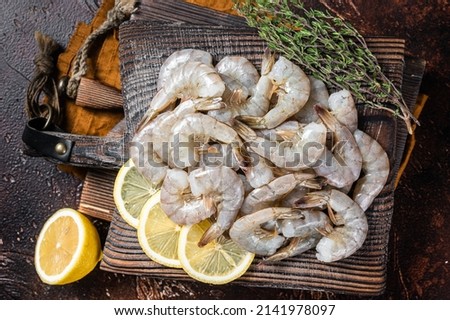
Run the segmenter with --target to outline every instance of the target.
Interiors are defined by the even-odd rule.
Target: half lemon
[[[45,283],[55,285],[60,285],[74,282],[82,278],[92,271],[101,259],[102,255],[100,239],[97,230],[89,219],[77,211],[69,208],[65,208],[59,210],[46,221],[38,237],[35,252],[35,268],[41,280]]]

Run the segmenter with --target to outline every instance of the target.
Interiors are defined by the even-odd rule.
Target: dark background
[[[26,89],[33,72],[33,58],[37,51],[33,36],[36,29],[51,36],[62,45],[66,45],[78,21],[91,21],[101,1],[91,0],[64,0],[54,1],[2,0],[0,4],[1,33],[0,38],[0,205],[0,299],[124,299],[151,298],[155,299],[200,298],[242,299],[355,298],[331,293],[242,287],[234,285],[214,287],[197,283],[162,280],[109,273],[96,269],[89,275],[76,283],[59,287],[48,286],[41,283],[34,270],[34,248],[38,233],[47,218],[61,207],[76,208],[82,186],[81,181],[60,171],[51,163],[41,158],[31,158],[23,155],[21,135],[26,119],[23,106]],[[422,125],[416,131],[417,143],[410,162],[395,193],[395,207],[390,241],[387,289],[382,299],[450,299],[450,246],[449,237],[450,187],[449,151],[450,69],[448,61],[450,56],[450,6],[447,1],[420,1],[402,0],[382,1],[320,0],[313,4],[319,8],[326,8],[350,21],[364,34],[394,36],[406,39],[408,55],[425,59],[427,66],[421,90],[429,99],[420,119]],[[109,223],[95,221],[104,241]]]

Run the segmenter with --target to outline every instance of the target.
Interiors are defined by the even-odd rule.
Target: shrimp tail
[[[203,247],[223,234],[224,230],[219,224],[215,223],[209,227],[202,236],[198,243],[198,247]]]
[[[229,97],[228,95],[227,99],[233,107],[234,106],[239,105],[245,102],[246,98],[248,95],[241,89],[235,89],[230,92],[229,93]]]
[[[257,139],[258,136],[256,135],[255,131],[243,123],[236,119],[235,119],[233,124],[233,128],[244,141],[252,141],[256,139]]]
[[[298,132],[295,130],[277,130],[276,134],[282,138],[282,139],[287,140],[291,140],[296,136]]]
[[[251,163],[251,159],[250,156],[247,155],[244,148],[241,147],[243,146],[233,146],[232,149],[233,156],[234,156],[239,166],[245,173]]]
[[[297,186],[301,186],[306,187],[312,189],[320,190],[323,186],[325,182],[325,180],[313,173],[297,172],[294,173],[295,178],[298,182]]]
[[[302,212],[302,211],[297,208],[286,208],[280,207],[278,208],[274,208],[275,214],[276,219],[282,219],[280,220],[287,219],[303,219],[305,218]]]
[[[259,117],[242,115],[238,117],[237,118],[237,119],[243,122],[250,127],[254,129],[262,129],[266,128],[263,122],[264,122],[264,117]]]
[[[316,178],[312,179],[308,179],[300,183],[299,186],[301,186],[306,187],[312,189],[319,190],[323,187],[324,181],[323,179],[319,178]]]
[[[196,105],[196,109],[199,111],[206,111],[217,110],[222,109],[226,107],[226,105],[223,101],[222,103],[222,98],[218,97],[219,98],[207,99],[201,101]]]
[[[295,206],[296,208],[305,209],[317,207],[321,207],[327,203],[327,198],[326,196],[323,192],[319,191],[317,192],[313,192],[309,193],[300,199],[295,202]]]
[[[289,244],[284,247],[280,249],[274,254],[268,257],[263,260],[264,262],[269,261],[278,261],[283,260],[292,256],[292,252],[298,245],[300,241],[300,237],[295,237],[290,240]]]
[[[207,216],[211,216],[215,214],[217,211],[216,205],[215,205],[213,197],[208,196],[204,196],[203,199],[203,203],[205,210],[205,211],[207,214]]]
[[[147,126],[158,114],[159,113],[154,110],[150,109],[148,109],[139,123],[136,130],[136,133],[140,132],[143,128]]]
[[[335,130],[336,125],[338,125],[338,122],[331,112],[330,112],[318,104],[314,106],[315,111],[326,127],[332,131],[336,131]]]
[[[284,247],[280,249],[274,254],[263,260],[266,261],[278,261],[301,254],[315,247],[321,238],[321,233],[319,236],[315,235],[307,238],[301,237],[295,237],[290,240],[289,244]]]
[[[261,71],[261,75],[267,75],[271,70],[275,62],[275,55],[271,52],[269,48],[265,48],[267,49],[265,50],[262,58]]]

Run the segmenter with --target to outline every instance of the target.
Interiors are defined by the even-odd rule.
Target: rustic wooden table
[[[22,154],[21,134],[26,120],[23,108],[25,92],[33,71],[33,59],[36,49],[33,38],[34,31],[39,30],[54,37],[60,44],[67,44],[77,21],[90,21],[99,5],[99,0],[43,0],[36,3],[24,0],[3,0],[0,5],[1,30],[0,37],[0,102],[1,106],[0,197],[0,299],[191,299],[195,298],[214,299],[276,299],[325,298],[346,299],[358,297],[299,290],[261,289],[230,285],[215,287],[195,283],[161,280],[110,273],[96,269],[89,275],[76,283],[59,287],[53,287],[42,284],[34,271],[33,256],[36,237],[45,220],[56,210],[63,207],[76,208],[82,182],[58,170],[54,165],[41,158],[30,158]],[[450,255],[449,226],[450,202],[449,133],[450,107],[449,81],[450,6],[447,1],[357,1],[345,0],[341,1],[319,0],[316,6],[323,7],[349,20],[364,34],[394,36],[407,39],[407,54],[427,60],[427,67],[421,90],[430,97],[420,118],[422,125],[417,130],[417,144],[409,164],[395,193],[395,207],[390,239],[387,289],[379,299],[450,299]],[[104,241],[109,225],[102,221],[94,221]]]

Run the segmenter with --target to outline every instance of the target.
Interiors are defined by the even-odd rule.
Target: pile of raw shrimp
[[[349,92],[344,90],[330,94],[323,82],[305,74],[298,66],[281,56],[277,58],[268,51],[264,52],[260,72],[246,58],[235,56],[225,57],[214,66],[212,56],[202,50],[187,49],[174,52],[162,65],[157,85],[158,90],[140,124],[130,147],[130,156],[140,172],[161,189],[161,207],[174,222],[181,225],[194,224],[208,218],[213,219],[213,223],[200,240],[198,246],[203,246],[222,235],[229,237],[240,246],[266,259],[275,261],[298,255],[315,247],[317,259],[324,262],[336,261],[350,256],[362,246],[369,229],[365,212],[386,183],[389,172],[389,160],[383,148],[372,138],[357,128],[358,118],[354,100]]]

